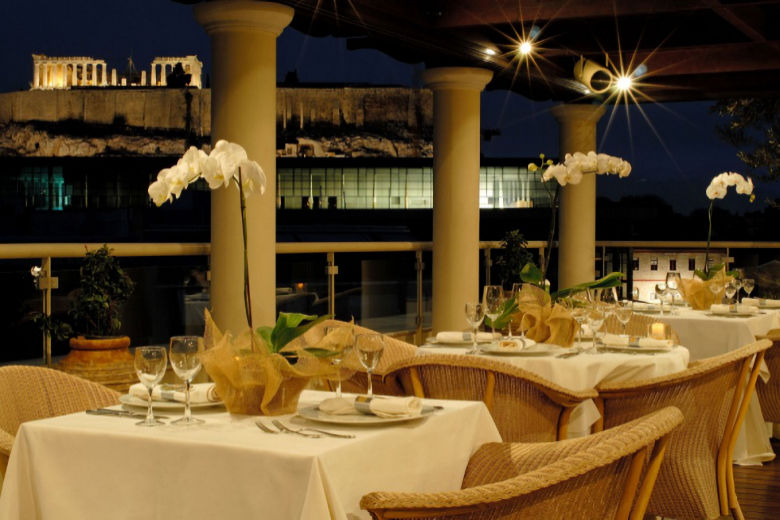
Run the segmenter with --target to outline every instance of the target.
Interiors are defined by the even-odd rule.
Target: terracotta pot
[[[72,351],[58,364],[57,368],[80,377],[97,382],[123,393],[127,392],[129,386],[137,381],[133,364],[133,357],[129,350],[130,340],[128,336],[97,338],[86,338],[82,336],[70,338],[69,344]]]

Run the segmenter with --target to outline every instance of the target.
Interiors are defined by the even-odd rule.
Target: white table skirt
[[[7,520],[79,520],[184,518],[188,519],[346,519],[369,518],[358,506],[361,496],[370,491],[391,490],[441,491],[459,489],[469,456],[483,443],[501,440],[484,403],[457,401],[425,401],[446,407],[424,419],[390,426],[351,427],[326,425],[330,430],[355,432],[356,439],[319,438],[308,439],[294,435],[266,434],[254,425],[255,417],[233,416],[225,412],[199,414],[207,421],[201,426],[183,428],[170,425],[156,428],[138,427],[129,419],[80,413],[22,424],[16,439],[0,499],[0,518]],[[301,406],[313,404],[332,394],[307,391],[301,396]],[[285,423],[301,421],[282,416]]]
[[[584,353],[568,358],[557,358],[553,355],[545,356],[516,356],[480,354],[527,370],[565,388],[578,391],[590,389],[603,382],[617,382],[647,379],[685,370],[689,361],[689,354],[687,348],[677,347],[668,352],[651,354],[598,353],[594,354]],[[588,434],[592,425],[601,417],[595,405],[590,399],[575,407],[570,419],[569,437],[576,437]],[[435,353],[463,354],[470,346],[465,348],[428,345],[418,348],[418,354]]]
[[[769,330],[780,327],[780,310],[762,310],[762,314],[746,317],[710,316],[708,312],[689,309],[681,309],[678,314],[658,316],[659,321],[665,322],[672,326],[683,344],[690,350],[692,361],[718,355],[734,350],[755,341],[758,335],[766,334]],[[737,439],[734,451],[734,462],[741,465],[752,465],[773,460],[775,456],[770,441],[772,426],[764,421],[757,396],[753,394],[746,417]],[[762,369],[761,376],[766,382],[770,376],[765,363]]]

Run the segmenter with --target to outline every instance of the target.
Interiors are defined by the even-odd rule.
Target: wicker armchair
[[[578,519],[642,519],[671,431],[683,420],[680,410],[670,407],[640,419],[594,435],[551,443],[489,443],[482,446],[471,458],[465,473],[461,490],[435,493],[375,492],[365,495],[359,504],[376,519],[411,518],[427,519],[442,518],[462,520],[491,519]]]
[[[373,393],[384,395],[406,395],[400,384],[391,377],[385,377],[389,368],[394,364],[415,356],[417,347],[413,345],[387,335],[385,335],[385,345],[382,356],[373,373]],[[342,382],[342,388],[343,392],[365,393],[367,389],[367,373],[360,363],[354,351],[343,361],[343,366],[355,371],[354,375]],[[338,320],[326,320],[311,328],[303,337],[302,341],[310,345],[317,343],[323,336],[327,327],[348,326],[348,323]],[[361,334],[378,333],[371,329],[355,325],[353,334]],[[327,382],[331,386],[335,387],[334,382]]]
[[[67,414],[88,409],[118,404],[120,394],[99,384],[56,370],[41,367],[9,365],[0,368],[0,474],[5,472],[16,433],[21,423],[26,421]]]
[[[765,351],[772,344],[766,338],[725,354],[702,360],[682,372],[647,380],[601,385],[597,387],[604,425],[610,427],[626,422],[665,406],[674,406],[680,409],[685,417],[684,425],[672,435],[672,441],[648,507],[650,513],[680,520],[710,518],[729,514],[729,508],[736,518],[743,518],[736,496],[733,478],[732,455],[738,432],[744,418]]]
[[[597,397],[597,393],[593,390],[577,391],[568,390],[523,369],[483,357],[441,354],[424,354],[394,365],[386,377],[399,381],[407,394],[431,398],[484,401],[504,441],[541,442],[565,438],[571,412],[580,402]]]
[[[761,337],[771,340],[773,344],[766,352],[764,359],[768,367],[771,376],[768,382],[765,382],[760,379],[757,381],[756,388],[763,416],[766,422],[780,423],[780,329],[774,329]]]
[[[633,313],[629,321],[626,326],[626,333],[630,335],[644,337],[648,335],[648,329],[651,324],[659,321],[657,317],[646,315]],[[605,321],[604,326],[602,330],[608,333],[619,334],[623,334],[623,326],[614,315],[610,315]],[[677,334],[672,328],[672,338],[675,344],[681,343]]]

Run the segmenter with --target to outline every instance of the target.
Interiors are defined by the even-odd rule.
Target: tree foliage
[[[721,139],[738,148],[737,157],[751,169],[749,170],[765,180],[780,180],[780,98],[750,98],[748,99],[728,99],[717,102],[712,108],[713,112],[725,118],[726,122],[716,128]]]
[[[533,255],[527,248],[527,242],[522,234],[517,230],[513,230],[506,234],[501,244],[501,249],[498,253],[498,257],[494,263],[496,267],[497,274],[503,286],[511,288],[512,284],[521,281],[520,273],[522,269],[528,262],[532,261]]]

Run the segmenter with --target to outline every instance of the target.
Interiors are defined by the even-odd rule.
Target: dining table
[[[685,370],[689,361],[689,353],[687,348],[677,345],[667,350],[615,349],[621,351],[596,351],[592,341],[583,341],[579,349],[576,344],[568,348],[555,345],[535,344],[526,349],[502,350],[495,342],[482,344],[477,354],[467,354],[471,348],[471,343],[456,344],[438,343],[434,337],[418,348],[417,355],[436,353],[485,356],[526,370],[569,390],[581,391],[595,388],[600,383],[648,379]],[[601,416],[593,400],[586,400],[575,408],[571,414],[568,430],[568,437],[579,437],[589,434],[592,426]]]
[[[472,401],[423,400],[423,413],[417,417],[385,420],[375,416],[310,420],[319,403],[334,394],[306,389],[301,395],[297,414],[268,417],[233,415],[220,406],[196,412],[203,424],[184,426],[171,424],[155,427],[138,427],[135,419],[120,416],[77,413],[23,423],[16,436],[0,498],[0,517],[4,520],[60,520],[185,518],[189,520],[265,518],[269,519],[356,520],[370,517],[358,504],[363,495],[372,491],[409,491],[432,492],[459,489],[470,456],[484,443],[500,441],[500,436],[484,403]],[[340,438],[323,435],[316,438],[291,433],[267,433],[257,426],[256,422],[275,432],[274,418],[289,428],[313,427],[353,438]],[[175,410],[164,410],[167,416],[182,413]]]
[[[756,311],[740,313],[714,313],[709,310],[695,310],[685,306],[674,308],[662,314],[651,306],[647,306],[636,312],[655,316],[658,321],[669,324],[677,334],[680,340],[689,350],[692,361],[723,354],[756,341],[757,336],[763,335],[773,329],[780,328],[780,309],[760,309]],[[757,395],[753,392],[747,413],[737,438],[733,457],[735,463],[742,465],[757,465],[774,459],[775,455],[771,445],[772,424],[764,421]],[[764,362],[759,376],[766,382],[772,376]]]

